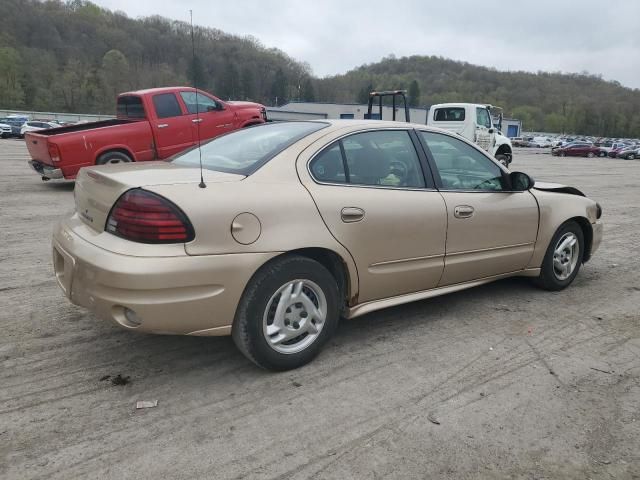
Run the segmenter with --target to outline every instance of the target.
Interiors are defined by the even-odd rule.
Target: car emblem
[[[80,214],[83,218],[87,220],[91,223],[93,223],[93,217],[88,214],[89,210],[87,209],[86,208],[84,212],[80,212]]]

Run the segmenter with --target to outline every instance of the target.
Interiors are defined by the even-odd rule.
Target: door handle
[[[192,122],[194,123],[198,123],[202,122],[203,119],[201,118],[196,118],[198,119],[193,119]]]
[[[360,221],[364,218],[366,212],[362,209],[357,207],[344,207],[341,211],[341,218],[343,222],[348,223],[352,223]]]
[[[472,216],[474,212],[474,208],[470,206],[466,205],[462,205],[460,206],[456,206],[454,210],[454,216],[457,218],[468,218]]]
[[[158,124],[157,127],[160,128],[165,128],[169,126],[168,124]]]

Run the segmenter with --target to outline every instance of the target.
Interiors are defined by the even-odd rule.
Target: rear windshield
[[[465,121],[465,109],[458,107],[450,107],[448,108],[439,108],[435,110],[434,115],[434,121]]]
[[[276,155],[297,141],[329,125],[318,122],[278,122],[261,125],[240,130],[218,137],[201,146],[202,166],[207,169],[244,175],[250,175]],[[173,162],[180,165],[195,166],[199,165],[200,154],[197,147],[173,158]]]
[[[117,116],[120,118],[143,119],[145,118],[145,112],[141,97],[135,96],[122,96],[117,98]]]

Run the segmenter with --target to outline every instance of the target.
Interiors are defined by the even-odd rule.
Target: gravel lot
[[[425,478],[640,479],[640,295],[639,162],[607,159],[557,158],[538,152],[518,151],[513,167],[540,179],[578,186],[604,206],[605,238],[594,259],[586,265],[571,288],[557,294],[537,290],[524,279],[511,279],[455,294],[387,310],[342,323],[334,339],[314,362],[298,371],[276,374],[259,370],[242,357],[228,338],[142,336],[119,330],[69,303],[55,284],[50,263],[50,230],[58,215],[73,208],[73,184],[42,183],[26,164],[27,152],[22,140],[0,140],[0,223],[1,227],[0,274],[0,477],[10,479],[136,478],[297,479]],[[135,411],[136,400],[159,400],[156,408]],[[127,385],[114,385],[111,380],[118,375],[131,378]]]

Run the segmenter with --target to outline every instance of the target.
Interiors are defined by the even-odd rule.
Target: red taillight
[[[58,146],[54,144],[49,143],[48,146],[48,152],[50,157],[53,162],[59,162],[60,160],[60,152]]]
[[[107,219],[105,231],[129,240],[144,243],[179,243],[191,241],[194,237],[193,229],[189,221],[182,211],[170,201],[159,195],[140,189],[132,189],[123,194],[114,205]]]

